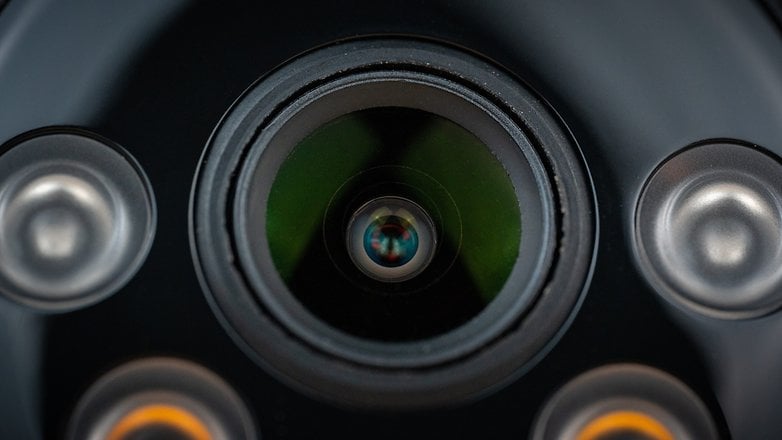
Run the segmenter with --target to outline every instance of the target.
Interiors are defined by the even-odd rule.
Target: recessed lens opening
[[[273,262],[294,297],[319,319],[354,336],[381,341],[410,341],[433,337],[457,328],[480,314],[499,294],[517,262],[522,231],[519,201],[506,168],[479,137],[448,118],[414,108],[384,107],[361,110],[340,116],[311,131],[297,144],[279,168],[268,199],[266,228]]]

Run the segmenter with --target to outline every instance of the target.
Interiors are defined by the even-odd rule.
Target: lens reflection
[[[397,267],[407,264],[415,254],[418,248],[418,235],[414,227],[404,219],[394,215],[377,218],[366,230],[364,238],[364,249],[375,263],[385,267]]]
[[[382,282],[402,282],[415,277],[425,269],[431,261],[436,249],[436,235],[434,223],[424,209],[410,200],[399,197],[380,197],[369,202],[358,209],[348,224],[347,233],[347,250],[353,263],[367,276]]]

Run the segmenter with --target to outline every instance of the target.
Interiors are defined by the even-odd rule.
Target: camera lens
[[[426,268],[433,255],[436,245],[434,224],[428,214],[419,206],[410,200],[394,196],[377,198],[360,207],[349,221],[346,234],[347,238],[346,246],[353,262],[368,276],[380,281],[397,282],[412,278]]]
[[[586,181],[572,143],[545,106],[520,84],[474,56],[428,43],[382,40],[345,43],[309,53],[254,85],[227,114],[208,146],[193,189],[193,253],[214,306],[261,364],[295,387],[339,403],[392,407],[450,404],[482,392],[510,378],[545,348],[575,310],[590,268],[593,219]]]

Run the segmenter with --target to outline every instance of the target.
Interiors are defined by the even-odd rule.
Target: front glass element
[[[479,314],[500,292],[517,260],[521,237],[521,212],[516,194],[507,172],[488,147],[466,129],[443,117],[412,108],[384,107],[357,111],[337,118],[315,130],[298,143],[279,170],[268,197],[266,229],[273,263],[292,294],[308,311],[330,325],[355,336],[382,341],[409,341],[432,337],[450,331]]]

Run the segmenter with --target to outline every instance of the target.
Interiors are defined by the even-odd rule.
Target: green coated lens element
[[[298,143],[279,169],[268,198],[266,229],[274,265],[294,296],[312,313],[334,326],[355,335],[378,340],[413,340],[443,334],[475,317],[500,293],[518,258],[521,238],[521,212],[515,190],[505,168],[484,143],[468,130],[443,117],[413,108],[383,107],[351,112],[319,127]],[[374,202],[379,202],[359,220],[356,216]],[[381,209],[392,200],[390,211]]]
[[[409,263],[415,255],[418,248],[418,234],[413,226],[403,218],[393,215],[376,218],[366,229],[364,236],[364,249],[372,261],[384,267],[398,267]]]

